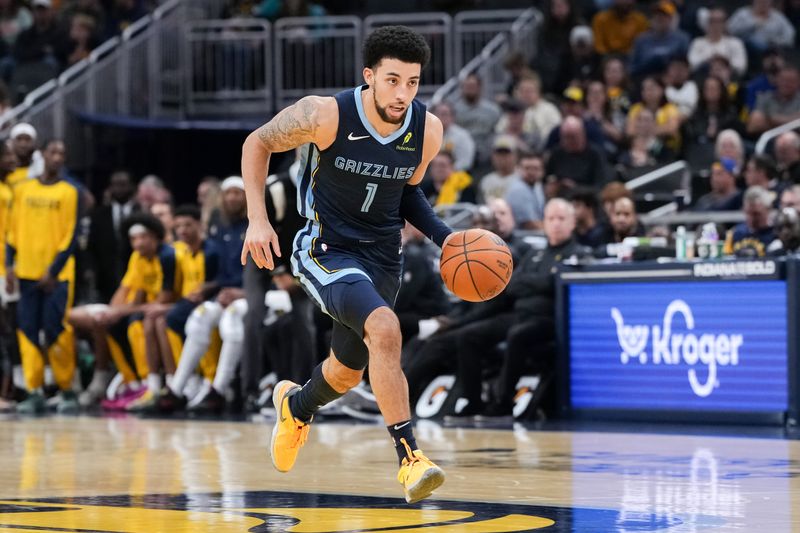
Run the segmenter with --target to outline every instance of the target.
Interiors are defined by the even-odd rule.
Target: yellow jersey
[[[7,239],[9,255],[6,259],[7,264],[13,264],[16,275],[21,279],[34,280],[40,279],[48,272],[62,281],[70,281],[74,279],[74,251],[77,235],[80,192],[75,185],[63,179],[51,184],[43,184],[39,179],[25,181],[14,189],[14,196],[8,227]]]
[[[29,169],[28,165],[23,167],[18,167],[13,171],[6,177],[6,184],[13,188],[14,188],[20,184],[25,182],[30,179],[29,176]]]
[[[150,303],[155,301],[160,293],[164,291],[176,291],[176,257],[175,250],[172,246],[165,244],[160,244],[156,253],[152,258],[147,258],[134,251],[130,257],[127,270],[120,284],[129,290],[128,302],[134,301],[139,290],[145,293],[145,302]]]
[[[13,199],[13,194],[10,186],[3,182],[0,182],[0,277],[4,277],[6,272],[5,266],[6,250],[6,239],[9,217]]]
[[[197,290],[205,283],[213,280],[217,277],[219,262],[219,255],[215,246],[212,241],[204,240],[198,251],[193,253],[185,243],[179,241],[175,243],[177,261],[179,266],[180,278],[180,296],[185,296]]]

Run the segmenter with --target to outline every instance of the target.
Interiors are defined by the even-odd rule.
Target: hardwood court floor
[[[426,453],[444,467],[449,479],[433,498],[415,506],[405,505],[396,476],[396,462],[383,426],[316,423],[293,471],[283,475],[273,470],[267,453],[271,424],[124,418],[52,418],[0,420],[0,532],[116,532],[147,533],[292,531],[297,532],[476,532],[538,531],[549,532],[712,532],[735,531],[773,533],[800,532],[800,442],[774,439],[584,432],[508,430],[450,429],[426,422],[418,425],[417,436]]]

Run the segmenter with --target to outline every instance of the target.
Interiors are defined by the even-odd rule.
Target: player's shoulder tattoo
[[[270,121],[258,130],[258,136],[262,143],[273,152],[286,151],[308,142],[312,142],[319,126],[318,111],[321,98],[313,96],[303,98],[296,103],[282,110]]]

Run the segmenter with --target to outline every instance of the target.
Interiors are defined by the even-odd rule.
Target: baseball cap
[[[676,14],[677,10],[674,4],[668,0],[661,0],[653,8],[654,12],[659,12],[665,14],[669,16],[673,16]]]
[[[721,157],[712,164],[712,168],[720,168],[726,171],[731,174],[735,175],[737,170],[737,164],[735,160],[731,158],[725,157]]]
[[[569,101],[580,103],[583,102],[584,96],[583,90],[579,87],[571,86],[566,88],[562,94],[564,100]]]
[[[236,188],[241,190],[245,190],[244,182],[242,177],[238,176],[228,176],[221,184],[221,190],[225,191],[232,188]]]
[[[518,147],[518,143],[516,138],[510,135],[506,134],[501,134],[496,137],[493,143],[492,147],[494,151],[516,151]]]
[[[32,2],[32,6],[35,7],[44,7],[48,8],[52,7],[52,5],[51,0],[33,0]]]
[[[592,30],[589,26],[583,25],[579,25],[574,27],[573,27],[570,33],[569,40],[570,44],[574,45],[580,42],[583,42],[587,44],[593,44],[593,34]]]
[[[30,137],[35,141],[37,137],[37,131],[31,124],[27,123],[19,123],[11,128],[9,135],[11,139],[14,139],[21,135],[26,135]]]

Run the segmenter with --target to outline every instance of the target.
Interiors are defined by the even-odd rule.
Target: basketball
[[[456,232],[443,246],[440,262],[440,274],[447,288],[461,299],[472,302],[486,301],[492,299],[504,290],[511,276],[513,269],[513,261],[511,253],[503,239],[488,230],[478,229],[471,229],[464,231]]]

